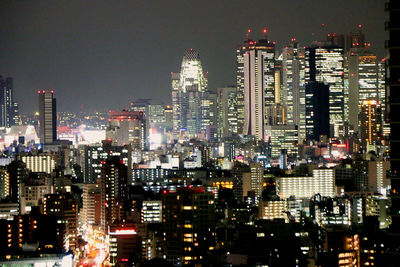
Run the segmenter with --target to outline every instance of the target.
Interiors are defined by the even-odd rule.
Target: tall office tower
[[[116,144],[120,146],[126,145],[130,144],[133,148],[142,150],[145,149],[147,142],[146,123],[143,111],[131,111],[124,110],[120,111],[110,111],[109,116],[109,126],[106,131],[106,138],[112,140]]]
[[[205,192],[203,187],[194,187],[190,188],[179,188],[174,192],[164,190],[162,195],[163,213],[163,221],[165,249],[165,257],[169,262],[180,265],[202,263],[209,250],[214,249],[215,245],[215,212],[214,195],[209,192]]]
[[[328,37],[332,39],[325,42],[313,42],[310,48],[306,48],[306,82],[308,83],[314,81],[329,85],[329,116],[331,137],[337,137],[344,135],[343,128],[345,116],[344,115],[344,48],[336,45],[335,39]]]
[[[379,73],[380,69],[376,55],[368,51],[352,48],[347,58],[348,72],[348,111],[349,125],[353,127],[356,132],[359,126],[358,120],[361,110],[362,102],[366,100],[378,100],[379,96],[380,79],[380,75]]]
[[[39,136],[41,144],[52,144],[57,138],[57,123],[56,104],[56,100],[54,97],[54,91],[38,90],[39,100]]]
[[[305,86],[306,94],[306,139],[320,141],[320,136],[329,136],[330,133],[329,128],[329,86],[323,83],[311,82]]]
[[[111,225],[123,218],[123,212],[124,202],[127,195],[128,170],[126,165],[122,163],[120,157],[114,156],[108,159],[102,163],[100,186],[101,186],[101,195],[103,206],[102,204],[101,225],[105,232],[109,225]]]
[[[237,113],[238,115],[237,106],[237,88],[233,86],[230,87],[218,88],[217,91],[218,121],[218,134],[220,138],[233,134],[237,134],[238,130]]]
[[[275,44],[267,40],[266,31],[264,28],[264,37],[258,41],[254,41],[248,37],[243,44],[239,45],[237,49],[237,78],[238,100],[238,128],[243,130],[242,134],[247,135],[254,135],[259,140],[264,140],[264,127],[268,122],[266,111],[268,107],[275,104]]]
[[[210,107],[209,103],[208,84],[206,73],[204,73],[198,52],[192,49],[186,51],[183,57],[180,73],[171,73],[172,89],[172,102],[174,113],[173,123],[175,132],[184,131],[190,136],[194,136],[201,131],[206,129],[206,128],[210,123],[209,111]]]
[[[305,73],[305,48],[299,46],[295,39],[291,39],[291,43],[287,47],[283,48],[282,56],[283,60],[282,74],[283,78],[283,85],[282,89],[284,92],[282,93],[283,97],[283,105],[286,106],[287,116],[287,124],[292,125],[297,125],[299,130],[299,138],[300,144],[305,138]]]
[[[361,104],[361,110],[359,114],[359,128],[362,148],[366,149],[370,145],[379,145],[382,138],[382,126],[381,107],[376,100],[364,100]]]
[[[391,210],[392,222],[391,229],[396,232],[400,232],[400,82],[399,84],[400,76],[400,45],[400,3],[394,0],[390,0],[385,6],[385,10],[389,12],[389,20],[384,27],[389,31],[389,39],[386,43],[386,47],[389,51],[389,59],[387,63],[388,69],[387,75],[388,95],[388,111],[391,131],[390,138],[390,149],[391,171],[391,191],[392,205]]]

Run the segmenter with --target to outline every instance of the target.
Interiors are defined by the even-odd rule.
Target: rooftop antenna
[[[359,33],[363,32],[362,31],[363,24],[362,26],[362,24],[358,24]]]
[[[250,40],[250,34],[252,30],[249,28],[246,33],[246,40]]]
[[[267,39],[268,29],[267,28],[263,28],[262,32],[263,34],[264,39]]]

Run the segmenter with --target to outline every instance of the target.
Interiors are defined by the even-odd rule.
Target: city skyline
[[[81,5],[74,1],[51,3],[46,1],[26,2],[3,1],[0,5],[1,38],[0,43],[0,72],[4,77],[14,77],[15,100],[20,103],[21,113],[31,113],[37,110],[35,102],[30,100],[38,89],[55,90],[58,98],[63,99],[59,104],[59,111],[80,110],[81,103],[86,111],[113,109],[119,109],[127,105],[134,98],[145,98],[149,96],[168,105],[170,85],[169,73],[179,71],[180,59],[186,50],[192,47],[200,53],[205,71],[209,71],[209,88],[214,91],[218,88],[235,84],[235,46],[243,42],[247,29],[251,28],[255,33],[252,37],[256,39],[261,36],[263,28],[268,27],[268,39],[276,41],[279,52],[295,36],[301,45],[308,46],[314,40],[323,40],[325,33],[320,23],[325,23],[329,32],[335,32],[343,34],[356,30],[357,24],[363,24],[363,30],[367,38],[372,44],[372,49],[380,58],[385,55],[383,42],[386,38],[383,23],[387,17],[379,0],[361,4],[356,1],[341,1],[333,3],[326,1],[308,1],[310,5],[281,0],[279,4],[257,1],[243,11],[240,1],[219,2],[195,1],[188,5],[178,2],[138,4],[125,2],[117,4],[107,3],[100,3],[93,8],[91,4]],[[351,19],[339,20],[341,16],[333,14],[340,14]],[[282,18],[288,17],[287,23],[282,23]],[[77,18],[71,21],[70,17]]]
[[[0,0],[0,176],[0,265],[5,267],[38,265],[71,267],[102,266],[269,266],[328,267],[397,266],[400,256],[400,1],[313,0],[249,1],[230,0],[210,1],[134,1]]]

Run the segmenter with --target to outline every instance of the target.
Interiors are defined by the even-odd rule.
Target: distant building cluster
[[[8,266],[41,264],[48,266],[222,266],[394,266],[399,262],[400,194],[399,112],[399,66],[398,61],[400,4],[390,1],[385,5],[391,20],[385,24],[390,36],[386,44],[390,56],[380,60],[373,52],[371,44],[366,40],[360,24],[354,32],[346,35],[327,33],[327,39],[302,46],[293,37],[281,51],[268,38],[267,29],[262,30],[260,39],[253,38],[254,32],[248,30],[245,40],[231,51],[236,58],[236,84],[211,89],[208,84],[209,74],[204,69],[198,52],[192,48],[184,53],[180,72],[171,72],[171,104],[158,103],[150,99],[134,97],[129,107],[103,112],[57,112],[55,94],[53,90],[38,90],[38,112],[32,116],[20,115],[13,97],[12,78],[0,79],[1,90],[0,103],[0,265]]]

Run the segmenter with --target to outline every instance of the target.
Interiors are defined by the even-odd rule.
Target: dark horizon
[[[344,34],[355,31],[358,24],[362,24],[366,39],[372,43],[372,50],[380,57],[385,56],[384,44],[387,34],[384,29],[385,14],[384,1],[378,0],[363,2],[341,0],[337,1],[319,0],[294,1],[286,0],[277,2],[267,1],[183,1],[149,1],[137,3],[132,1],[51,1],[47,0],[33,1],[20,1],[2,0],[0,7],[0,76],[14,78],[15,100],[19,102],[22,114],[31,113],[37,109],[37,89],[54,89],[59,111],[79,111],[82,103],[87,111],[127,108],[133,98],[151,98],[166,104],[170,103],[170,72],[179,72],[183,53],[188,49],[193,48],[199,51],[204,70],[209,71],[209,87],[212,91],[219,87],[235,84],[235,48],[243,41],[248,27],[260,33],[265,26],[269,31],[269,39],[275,41],[280,50],[294,36],[304,46],[309,45],[312,40],[324,38],[321,23],[326,24],[329,31]]]

